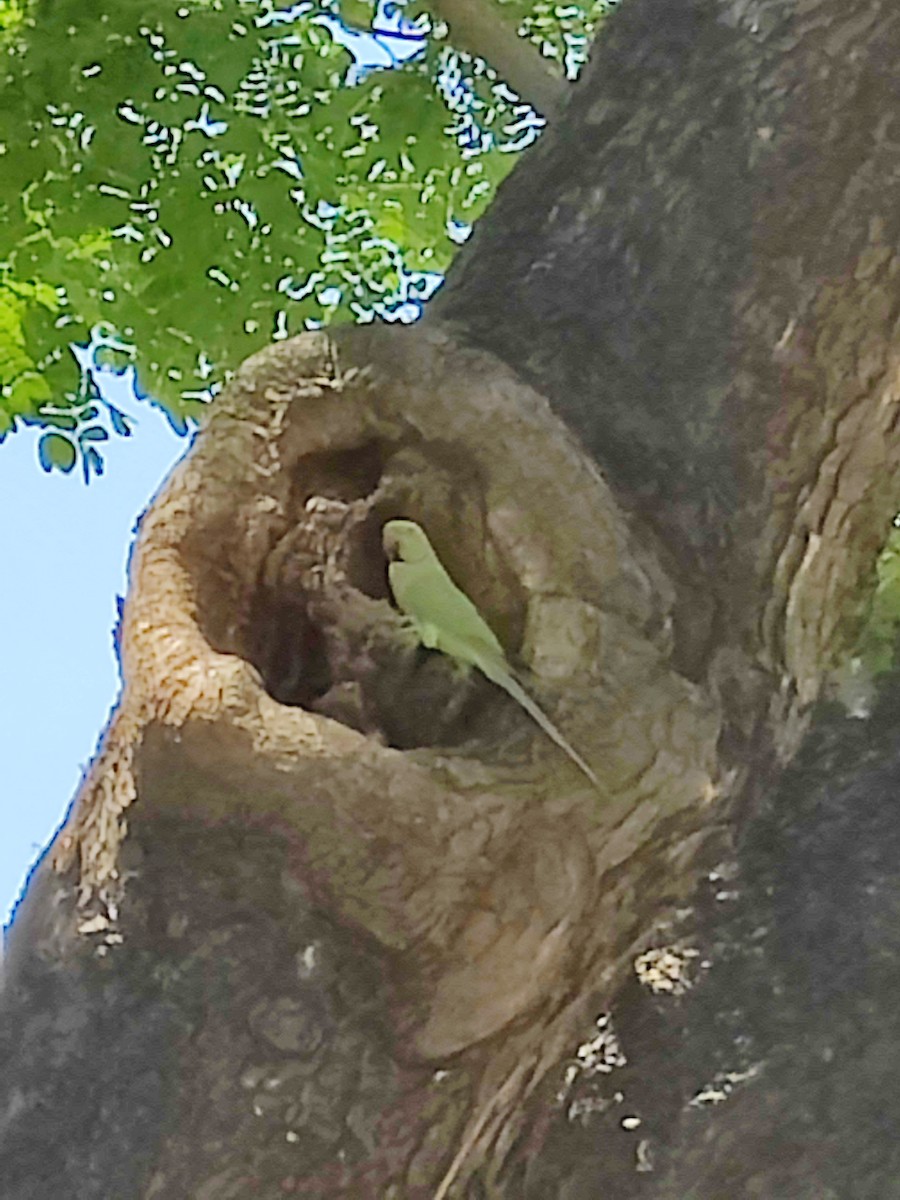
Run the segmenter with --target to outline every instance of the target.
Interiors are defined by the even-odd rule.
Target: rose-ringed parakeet
[[[508,693],[597,787],[597,776],[519,683],[499,641],[469,598],[454,582],[440,561],[423,529],[411,520],[397,519],[386,522],[383,529],[383,546],[389,560],[388,575],[394,598],[399,608],[409,619],[423,647],[440,651],[456,661],[476,667],[490,680]]]

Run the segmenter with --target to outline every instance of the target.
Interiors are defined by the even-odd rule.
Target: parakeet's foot
[[[406,615],[398,615],[396,621],[395,627],[398,641],[409,644],[412,647],[418,648],[422,643],[419,628],[414,619]]]

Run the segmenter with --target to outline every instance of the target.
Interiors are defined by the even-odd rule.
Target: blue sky
[[[3,765],[3,806],[0,845],[0,924],[6,920],[29,867],[57,827],[78,784],[82,767],[90,759],[119,687],[111,634],[116,615],[116,596],[125,593],[125,567],[134,524],[177,457],[187,448],[189,440],[175,436],[161,412],[130,397],[130,379],[105,373],[104,393],[138,419],[134,437],[105,442],[106,473],[86,487],[79,472],[45,474],[38,465],[35,429],[9,435],[0,448],[0,555],[5,585],[0,591],[0,620],[3,632],[3,680],[0,689],[0,759]]]

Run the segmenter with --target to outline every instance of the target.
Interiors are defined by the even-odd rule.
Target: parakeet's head
[[[434,557],[434,552],[425,533],[417,523],[406,519],[395,519],[385,523],[382,534],[382,542],[385,553],[389,560],[411,563],[422,562]]]

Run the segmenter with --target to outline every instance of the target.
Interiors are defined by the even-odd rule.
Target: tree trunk
[[[285,1194],[338,1199],[503,1198],[900,1197],[894,1111],[897,849],[891,785],[900,773],[887,704],[880,724],[831,718],[789,771],[832,661],[851,635],[899,499],[896,356],[900,14],[877,0],[776,0],[726,9],[712,0],[627,0],[554,125],[503,187],[424,322],[411,330],[358,327],[281,342],[246,363],[140,526],[121,634],[124,693],[52,856],[38,869],[9,939],[1,1003],[3,1196],[217,1200]],[[601,779],[595,790],[499,689],[414,646],[388,599],[380,527],[400,514],[421,522],[448,568],[522,665],[534,694]]]

